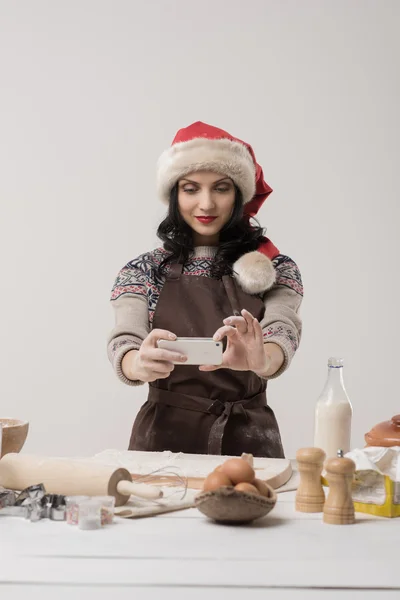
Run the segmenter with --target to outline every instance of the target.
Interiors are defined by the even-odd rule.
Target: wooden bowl
[[[231,524],[242,524],[251,522],[268,514],[274,507],[277,501],[277,495],[274,489],[267,485],[269,492],[269,496],[262,496],[236,490],[232,487],[222,487],[209,492],[201,492],[195,499],[195,504],[198,509],[209,518],[217,522]]]
[[[0,449],[1,454],[0,458],[9,453],[19,453],[23,447],[28,434],[29,424],[28,422],[17,419],[7,418],[0,418],[0,423],[2,426],[2,445]]]

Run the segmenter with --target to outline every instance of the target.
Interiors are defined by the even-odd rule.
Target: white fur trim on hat
[[[261,293],[268,290],[274,285],[276,278],[276,272],[272,261],[265,255],[257,251],[252,251],[241,256],[233,265],[233,275],[241,287],[245,292],[253,295]]]
[[[159,195],[164,202],[168,204],[171,190],[178,180],[186,175],[203,170],[208,170],[230,177],[243,193],[243,200],[245,204],[251,200],[255,193],[255,165],[251,155],[244,144],[224,138],[219,139],[196,138],[191,140],[174,144],[162,154],[158,162],[157,177],[157,186]]]

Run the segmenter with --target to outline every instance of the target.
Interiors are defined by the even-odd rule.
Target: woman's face
[[[235,201],[235,188],[231,179],[209,171],[201,171],[187,175],[178,182],[178,204],[180,213],[185,222],[193,229],[193,240],[195,246],[210,245],[218,245],[219,233],[231,217]]]

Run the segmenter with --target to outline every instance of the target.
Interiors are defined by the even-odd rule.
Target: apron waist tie
[[[233,402],[224,402],[220,400],[211,400],[207,398],[190,395],[182,394],[161,389],[150,385],[150,391],[149,398],[150,402],[160,403],[171,406],[203,413],[216,415],[217,417],[210,430],[208,442],[208,454],[221,455],[222,449],[222,443],[225,426],[232,414],[241,414],[246,417],[246,409],[252,409],[266,406],[266,396],[264,391],[250,398],[240,400]]]

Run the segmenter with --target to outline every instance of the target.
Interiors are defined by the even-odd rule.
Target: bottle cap
[[[343,359],[339,357],[330,357],[328,360],[328,367],[336,368],[340,368],[343,367],[343,363],[344,363]]]

